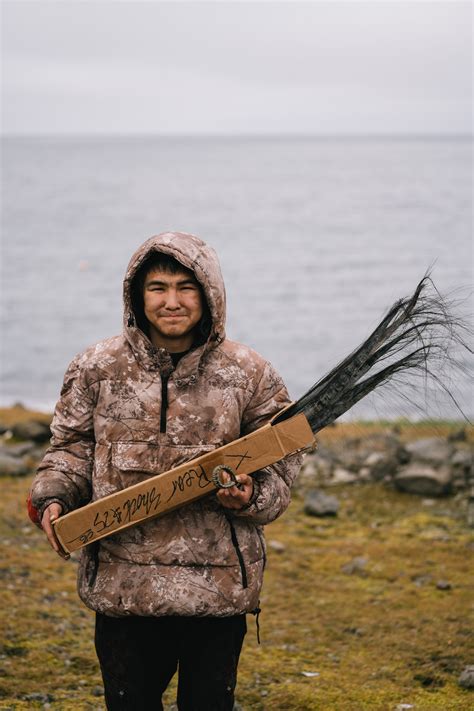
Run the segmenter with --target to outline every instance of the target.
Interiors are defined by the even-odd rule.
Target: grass
[[[49,423],[51,420],[51,414],[30,410],[19,404],[6,408],[0,408],[0,422],[7,426],[11,426],[16,423],[24,422],[33,419]]]
[[[474,549],[474,534],[465,524],[465,501],[460,497],[437,500],[428,504],[418,497],[394,492],[378,484],[331,488],[342,501],[338,518],[315,519],[303,514],[303,500],[295,497],[286,515],[266,528],[267,540],[279,540],[286,547],[280,554],[269,547],[260,621],[262,644],[257,646],[254,619],[249,615],[249,629],[240,664],[237,699],[245,711],[384,711],[395,710],[398,704],[412,704],[415,711],[467,711],[474,707],[474,693],[460,688],[456,682],[464,666],[474,663],[472,556]],[[3,478],[0,531],[3,554],[0,570],[3,591],[0,622],[3,632],[0,653],[0,709],[103,710],[100,676],[93,647],[93,614],[81,605],[75,591],[75,561],[63,562],[49,550],[41,532],[28,523],[23,506],[31,477],[22,479]],[[350,575],[341,568],[355,557],[366,558],[366,566]],[[450,582],[450,589],[440,591],[435,584],[441,580]],[[322,436],[334,437],[337,427],[328,429]],[[173,701],[172,689],[166,695],[167,704]]]

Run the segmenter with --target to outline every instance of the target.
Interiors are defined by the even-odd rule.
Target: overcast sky
[[[6,133],[277,133],[368,134],[372,133],[465,134],[472,131],[472,6],[470,2],[431,2],[423,0],[324,2],[145,2],[60,0],[56,2],[44,1],[2,0],[3,67],[2,130]]]

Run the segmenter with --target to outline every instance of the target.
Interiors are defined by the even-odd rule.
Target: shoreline
[[[467,441],[474,441],[474,425],[461,420],[425,419],[416,421],[403,418],[388,420],[382,418],[378,420],[354,420],[338,421],[317,433],[316,438],[318,442],[327,443],[354,437],[364,437],[375,433],[388,432],[397,433],[401,440],[409,440],[435,436],[446,437],[461,430],[465,430]],[[28,421],[35,420],[50,424],[53,415],[52,411],[48,412],[27,407],[21,403],[6,407],[0,407],[0,424],[8,428],[16,424]]]

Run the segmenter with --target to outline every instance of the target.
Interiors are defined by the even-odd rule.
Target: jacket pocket
[[[125,441],[112,442],[111,459],[112,467],[118,472],[123,487],[127,487],[153,476],[161,474],[198,457],[215,449],[215,445],[175,446],[167,444],[156,444],[151,442]]]

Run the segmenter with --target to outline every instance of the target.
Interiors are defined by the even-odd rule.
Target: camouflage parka
[[[250,348],[225,338],[225,290],[215,251],[195,236],[183,233],[164,233],[147,240],[131,258],[124,282],[124,334],[102,341],[76,357],[67,370],[52,424],[52,439],[32,486],[31,501],[40,514],[53,500],[62,503],[64,513],[176,466],[259,428],[289,402],[283,382],[270,364]],[[184,507],[91,544],[82,550],[78,574],[78,595],[88,607],[111,616],[140,615],[226,616],[252,611],[257,607],[265,562],[263,526],[278,517],[289,505],[291,485],[300,467],[300,456],[294,455],[255,474],[254,494],[248,505],[239,511],[224,508],[212,494]],[[213,323],[207,341],[184,356],[174,370],[168,351],[155,348],[140,327],[132,308],[131,286],[135,273],[151,252],[165,252],[195,274],[203,289]],[[167,388],[166,420],[163,428],[162,393]]]

